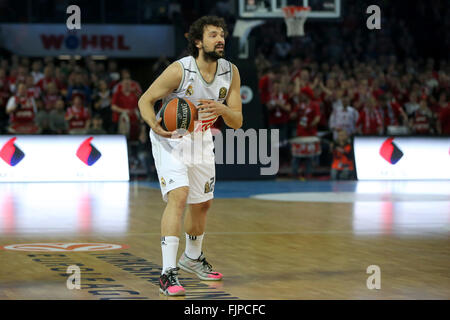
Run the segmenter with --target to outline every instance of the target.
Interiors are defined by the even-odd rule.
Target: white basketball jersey
[[[199,70],[196,62],[194,56],[188,56],[176,61],[182,66],[183,74],[179,87],[172,93],[163,99],[163,104],[174,98],[185,98],[189,100],[196,106],[200,104],[198,100],[203,99],[215,100],[223,104],[228,94],[232,79],[233,74],[232,65],[230,62],[224,59],[218,59],[217,63],[217,68],[214,79],[211,83],[207,83],[203,78]],[[217,117],[210,114],[203,113],[199,113],[199,120],[201,121],[202,131],[208,130],[217,119]]]

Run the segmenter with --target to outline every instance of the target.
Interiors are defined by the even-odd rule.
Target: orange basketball
[[[197,109],[194,104],[190,101],[186,99],[180,98],[175,98],[170,100],[162,106],[160,114],[162,118],[161,125],[164,130],[170,131],[174,131],[177,129],[183,129],[192,132],[194,129],[194,121],[198,119]]]

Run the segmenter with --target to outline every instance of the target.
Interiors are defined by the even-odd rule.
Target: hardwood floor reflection
[[[369,203],[284,202],[245,198],[215,199],[207,220],[207,232],[204,239],[204,251],[210,263],[225,276],[223,282],[209,283],[193,278],[190,274],[181,272],[180,282],[186,286],[187,296],[179,299],[448,299],[450,295],[449,223],[450,212],[448,202],[436,203],[379,202]],[[54,245],[52,251],[17,251],[3,248],[0,252],[0,299],[168,299],[158,293],[158,280],[161,264],[160,243],[160,220],[164,205],[158,190],[132,184],[16,184],[0,187],[0,245],[50,243],[105,243],[118,245],[119,249],[100,251],[59,251],[64,245]],[[70,265],[79,265],[81,272],[81,290],[68,290],[66,269]],[[381,271],[381,290],[369,290],[366,285],[369,275],[366,271],[370,265],[379,266]],[[184,235],[180,239],[179,256],[184,248]]]

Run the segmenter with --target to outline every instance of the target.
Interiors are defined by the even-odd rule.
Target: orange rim
[[[294,17],[295,15],[295,13],[302,11],[310,11],[311,9],[310,7],[296,6],[287,6],[282,8],[284,12],[286,18],[287,17]]]

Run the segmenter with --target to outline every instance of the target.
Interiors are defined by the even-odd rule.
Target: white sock
[[[196,236],[191,236],[186,233],[186,244],[185,253],[189,258],[193,259],[197,259],[200,257],[202,250],[202,242],[204,235],[204,234]]]
[[[177,267],[176,266],[176,262],[177,254],[179,243],[179,238],[175,236],[166,236],[161,238],[162,257],[163,263],[162,274],[168,269]]]

